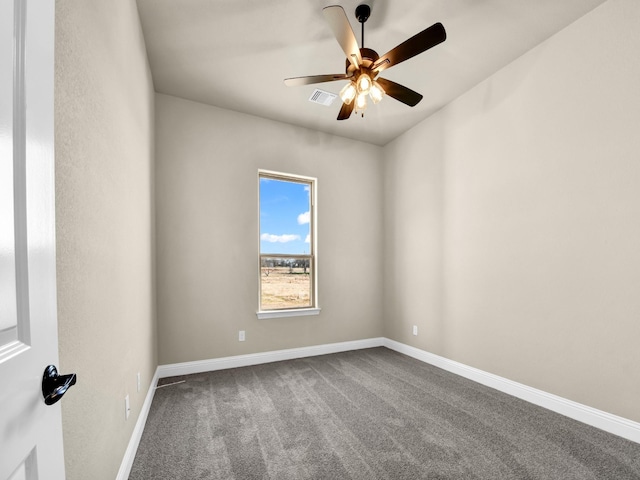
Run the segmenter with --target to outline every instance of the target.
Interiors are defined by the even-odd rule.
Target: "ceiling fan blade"
[[[325,75],[320,75],[300,77],[288,78],[284,80],[285,85],[290,86],[299,86],[341,80],[351,78],[344,74],[327,74]]]
[[[377,78],[376,81],[385,91],[386,95],[387,95],[411,107],[415,106],[422,100],[423,96],[420,94],[404,86],[389,80],[382,78]]]
[[[441,23],[436,23],[397,46],[378,59],[370,69],[380,72],[385,69],[398,64],[415,56],[443,42],[446,38],[446,31]]]
[[[334,5],[323,8],[323,14],[333,33],[349,60],[357,70],[362,62],[362,59],[356,38],[354,33],[343,8],[338,5]]]
[[[343,103],[341,109],[337,118],[337,120],[344,120],[349,118],[354,108],[354,106],[355,102],[351,102],[350,104]]]

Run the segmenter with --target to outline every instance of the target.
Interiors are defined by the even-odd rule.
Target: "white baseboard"
[[[137,420],[119,470],[117,475],[116,480],[127,480],[129,476],[142,435],[154,396],[157,383],[159,378],[158,373],[158,369],[157,369],[151,382],[144,402]]]
[[[413,347],[385,338],[383,346],[398,352],[487,386],[589,425],[638,443],[640,443],[640,423],[635,422],[558,396],[516,382]]]
[[[163,365],[158,366],[159,378],[161,378],[234,368],[294,359],[368,348],[383,346],[385,338],[372,338],[368,339],[289,349],[219,358],[206,360]]]

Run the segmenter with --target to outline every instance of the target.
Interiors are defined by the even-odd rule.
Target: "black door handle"
[[[76,384],[76,374],[59,375],[57,369],[54,365],[50,365],[45,368],[42,383],[42,391],[46,405],[52,405],[61,399],[62,397],[71,386]]]

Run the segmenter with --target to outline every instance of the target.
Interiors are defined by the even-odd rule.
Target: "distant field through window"
[[[260,311],[288,310],[315,307],[315,277],[314,234],[314,179],[283,174],[260,172],[259,177],[260,265]]]

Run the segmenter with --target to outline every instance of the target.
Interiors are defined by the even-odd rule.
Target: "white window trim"
[[[256,313],[258,319],[284,318],[289,317],[295,317],[306,316],[319,315],[321,310],[320,308],[301,308],[299,309],[286,309],[280,310],[258,311]]]
[[[315,306],[306,308],[271,310],[260,310],[256,311],[257,318],[262,319],[295,317],[319,315],[321,310],[319,305],[318,288],[318,277],[317,273],[318,263],[317,232],[318,219],[317,218],[317,188],[318,180],[317,178],[263,169],[258,169],[258,189],[259,187],[261,174],[280,177],[286,180],[287,178],[296,179],[307,182],[309,181],[313,182],[314,186],[312,190],[311,207],[313,211],[314,224],[312,230],[313,243],[314,247],[313,292]],[[258,305],[260,305],[260,279],[258,276]],[[258,194],[258,219],[260,210],[260,199]],[[258,257],[260,257],[260,245],[258,239]]]

